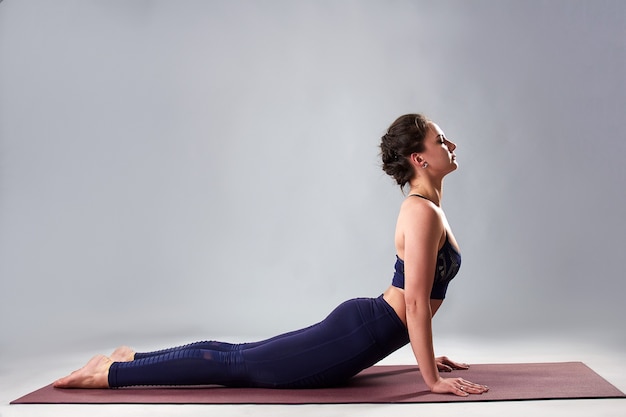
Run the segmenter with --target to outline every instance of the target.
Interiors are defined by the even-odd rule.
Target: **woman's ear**
[[[410,157],[412,163],[416,165],[421,166],[423,159],[418,153],[412,153]]]

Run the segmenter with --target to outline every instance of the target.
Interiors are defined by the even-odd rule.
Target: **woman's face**
[[[456,144],[446,138],[444,133],[438,125],[434,123],[430,123],[430,129],[424,140],[425,150],[421,153],[421,157],[428,165],[428,170],[435,172],[442,172],[444,175],[458,168],[454,151],[456,148]]]

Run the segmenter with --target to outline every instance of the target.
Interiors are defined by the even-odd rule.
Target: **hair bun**
[[[383,171],[392,177],[402,189],[415,175],[413,167],[406,157],[414,153],[422,152],[424,149],[423,141],[428,131],[430,122],[427,118],[420,114],[407,114],[400,117],[393,122],[387,131],[382,137],[380,146]]]

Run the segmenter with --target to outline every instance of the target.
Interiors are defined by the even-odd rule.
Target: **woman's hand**
[[[473,383],[462,378],[440,378],[430,390],[434,393],[444,394],[451,393],[459,396],[466,397],[472,394],[481,394],[486,392],[490,389],[486,386]]]
[[[450,372],[453,370],[465,370],[469,369],[469,365],[464,363],[459,363],[451,360],[445,356],[435,358],[438,370],[441,372]]]

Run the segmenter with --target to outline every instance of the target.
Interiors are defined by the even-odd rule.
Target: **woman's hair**
[[[395,120],[388,129],[386,134],[382,136],[380,145],[382,162],[382,169],[397,182],[402,190],[415,174],[414,169],[408,158],[412,153],[421,153],[424,149],[424,139],[429,129],[430,120],[420,114],[406,114]]]

